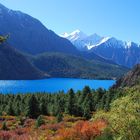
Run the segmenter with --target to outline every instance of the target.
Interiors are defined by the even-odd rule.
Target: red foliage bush
[[[69,129],[64,129],[66,128],[59,130],[59,131],[58,135],[56,139],[59,140],[65,140],[69,139],[76,140],[90,140],[91,138],[95,138],[97,136],[101,135],[102,131],[106,126],[107,125],[105,121],[100,120],[95,122],[83,121],[79,121],[76,125]]]
[[[0,139],[3,140],[11,140],[9,139],[13,137],[11,136],[15,136],[15,133],[14,132],[4,131],[0,131]]]

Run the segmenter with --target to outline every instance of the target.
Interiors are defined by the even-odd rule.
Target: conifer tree
[[[47,104],[44,100],[41,100],[40,107],[40,113],[43,115],[48,115]]]
[[[44,122],[46,121],[44,121],[42,116],[41,115],[37,118],[36,122],[36,126],[37,128],[46,123]]]
[[[87,118],[85,119],[90,119],[91,118],[91,114],[89,102],[87,101],[85,104],[84,108],[84,112],[83,117]]]
[[[7,106],[6,111],[7,114],[10,115],[14,116],[15,115],[11,101]]]
[[[37,118],[39,115],[39,105],[37,100],[35,96],[36,95],[31,95],[31,97],[30,97],[28,102],[27,105],[26,112],[26,116],[30,117],[31,118]]]
[[[75,94],[73,90],[74,89],[70,89],[68,93],[68,97],[66,109],[66,113],[71,114],[69,115],[74,115],[75,113],[75,107],[76,109],[75,102]]]
[[[62,112],[59,112],[56,117],[58,123],[62,121],[63,121],[63,116]]]

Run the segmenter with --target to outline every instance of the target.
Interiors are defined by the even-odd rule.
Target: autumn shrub
[[[15,137],[15,133],[14,132],[4,131],[0,131],[0,140],[10,140],[14,135]]]
[[[101,120],[94,122],[84,121],[80,121],[75,124],[77,125],[75,125],[71,128],[66,129],[66,128],[59,130],[58,137],[57,135],[57,140],[88,140],[93,139],[98,136],[101,135],[102,132],[104,128],[106,128],[107,123],[105,121]]]

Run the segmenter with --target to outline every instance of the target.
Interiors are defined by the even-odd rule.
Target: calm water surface
[[[73,88],[75,91],[83,89],[85,85],[86,86],[87,85],[93,89],[96,89],[100,87],[107,89],[115,83],[115,81],[113,80],[91,80],[83,79],[65,78],[49,78],[51,79],[35,80],[0,80],[0,92],[3,93],[16,93],[37,92],[45,92],[43,91],[50,92],[56,92],[64,90],[65,92],[69,90],[71,88]]]

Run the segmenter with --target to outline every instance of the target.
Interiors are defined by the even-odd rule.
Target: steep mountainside
[[[71,42],[66,39],[62,38],[57,35],[52,31],[47,29],[41,22],[34,18],[28,15],[18,11],[14,11],[7,8],[0,4],[0,33],[1,35],[10,34],[9,43],[10,45],[23,52],[29,53],[32,54],[37,54],[42,53],[48,51],[64,52],[65,53],[77,54],[78,53],[77,49],[73,46]]]
[[[102,37],[96,34],[95,34],[88,36],[86,35],[82,32],[78,30],[77,30],[69,34],[65,34],[61,36],[68,39],[81,51],[87,51],[92,53],[96,53],[99,56],[109,60],[113,61],[118,64],[121,65],[128,67],[132,67],[137,64],[140,63],[140,46],[137,44],[133,42],[127,42],[119,40],[113,37]]]
[[[117,81],[115,85],[114,84],[113,88],[126,87],[130,87],[138,85],[140,86],[140,64],[137,65],[129,72],[123,77]]]
[[[0,80],[10,80],[23,79],[21,80],[28,79],[37,79],[47,77],[47,75],[45,75],[34,67],[34,66],[30,64],[26,58],[20,53],[13,48],[9,47],[10,46],[0,44]]]
[[[117,78],[121,76],[126,72],[129,70],[125,68],[117,65],[115,64],[111,64],[97,60],[93,60],[89,61],[89,60],[78,56],[68,55],[60,53],[45,53],[40,55],[32,57],[30,59],[32,62],[34,66],[35,66],[42,71],[46,72],[53,77],[68,77],[83,78],[87,78],[106,79],[110,79]]]
[[[109,38],[106,42],[102,43],[95,47],[94,47],[89,51],[96,53],[98,55],[111,60],[115,62],[120,65],[123,65],[128,67],[132,67],[137,64],[140,63],[140,48],[138,44],[131,42],[127,43],[122,41],[120,41],[114,38]]]

